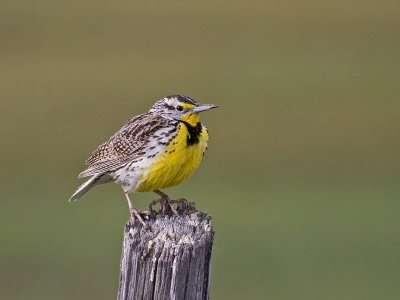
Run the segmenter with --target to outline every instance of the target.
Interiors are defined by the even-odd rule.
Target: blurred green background
[[[154,101],[169,94],[183,93],[205,103],[216,103],[222,107],[202,115],[211,135],[209,150],[201,167],[192,179],[167,191],[173,197],[187,197],[213,216],[216,232],[212,271],[211,299],[400,299],[399,149],[400,109],[400,5],[397,1],[76,1],[5,1],[0,4],[0,129],[1,163],[0,182],[0,299],[116,299],[123,226],[129,217],[126,202],[118,186],[111,184],[98,187],[75,205],[66,200],[82,181],[76,178],[91,152],[132,116],[147,111]],[[135,194],[135,203],[142,209],[155,194]]]

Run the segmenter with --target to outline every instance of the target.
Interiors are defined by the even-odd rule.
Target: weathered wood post
[[[178,216],[164,215],[158,215],[148,220],[149,228],[145,228],[138,222],[129,221],[125,226],[122,255],[120,266],[120,278],[118,296],[118,300],[143,300],[147,299],[164,300],[179,300],[183,299],[192,300],[202,300],[209,299],[211,257],[214,232],[210,216],[203,212],[194,211],[190,214],[182,214]]]

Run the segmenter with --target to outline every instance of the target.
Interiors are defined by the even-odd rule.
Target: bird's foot
[[[161,213],[162,215],[169,214],[172,212],[175,215],[179,215],[178,211],[176,209],[173,205],[174,204],[176,200],[172,200],[167,196],[163,196],[163,197],[151,201],[149,205],[149,210],[150,214],[154,215],[158,213]],[[160,205],[160,209],[157,213],[153,208],[153,206],[157,204],[158,202]]]
[[[145,228],[149,228],[149,225],[144,221],[143,216],[148,217],[151,213],[147,211],[139,211],[133,208],[131,208],[130,211],[131,216],[134,220],[136,218]]]
[[[178,198],[180,199],[171,200],[171,205],[175,204],[177,205],[176,210],[178,214],[184,214],[188,209],[188,201],[184,198]]]
[[[168,214],[181,215],[185,214],[189,215],[197,211],[194,202],[189,202],[186,198],[181,198],[173,200],[168,197],[161,197],[161,198],[151,201],[149,205],[149,209],[148,213],[152,216],[159,214],[164,215]],[[156,203],[160,205],[160,210],[155,211],[153,207]]]

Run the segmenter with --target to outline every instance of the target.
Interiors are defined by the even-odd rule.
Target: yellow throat
[[[190,177],[199,166],[202,160],[203,155],[207,148],[208,137],[208,133],[204,125],[198,123],[200,118],[199,113],[194,114],[186,114],[182,116],[180,124],[178,126],[176,136],[165,149],[162,153],[155,157],[154,161],[144,173],[142,178],[135,190],[139,192],[147,192],[179,184],[186,179]],[[189,143],[187,139],[191,137],[187,126],[195,127],[198,126],[200,132],[197,136],[195,142]]]

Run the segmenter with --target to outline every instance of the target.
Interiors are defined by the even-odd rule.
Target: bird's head
[[[187,96],[181,95],[171,95],[173,96],[168,96],[158,101],[154,104],[150,110],[150,112],[155,113],[167,118],[179,120],[184,121],[194,126],[196,125],[199,120],[199,114],[200,112],[215,108],[217,107],[217,105],[211,104],[202,104],[198,103],[193,99]]]

